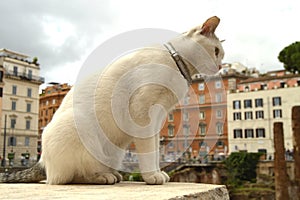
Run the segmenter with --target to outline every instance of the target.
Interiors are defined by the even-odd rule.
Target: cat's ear
[[[215,31],[220,22],[220,19],[216,16],[214,16],[206,20],[204,24],[202,25],[200,33],[203,35],[208,36],[213,35]]]
[[[221,20],[217,17],[215,16],[206,20],[204,24],[201,26],[196,27],[185,33],[186,35],[191,37],[195,34],[200,34],[208,37],[214,34],[215,31],[220,21]]]

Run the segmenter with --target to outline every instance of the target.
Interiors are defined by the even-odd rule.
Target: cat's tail
[[[46,177],[45,168],[41,162],[39,162],[30,168],[21,171],[9,172],[0,173],[0,183],[36,183],[46,179]]]

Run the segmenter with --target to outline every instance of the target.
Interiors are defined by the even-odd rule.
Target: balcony
[[[39,84],[43,84],[45,81],[44,77],[36,76],[32,75],[32,74],[17,72],[10,70],[6,70],[4,73],[6,78],[10,78],[20,80],[28,81],[33,82]]]

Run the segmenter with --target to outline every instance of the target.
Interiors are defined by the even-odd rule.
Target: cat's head
[[[199,26],[196,27],[185,33],[183,34],[187,37],[195,41],[203,47],[209,55],[209,56],[215,64],[216,65],[218,69],[220,69],[222,64],[222,60],[224,56],[224,51],[221,42],[217,37],[215,34],[215,31],[220,21],[219,17],[214,16],[206,20],[203,25]]]

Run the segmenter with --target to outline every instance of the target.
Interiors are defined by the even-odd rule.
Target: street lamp
[[[6,127],[7,119],[7,115],[5,115],[4,131],[4,135],[3,138],[4,136],[3,145],[3,158],[1,164],[2,167],[5,167],[6,163]]]

